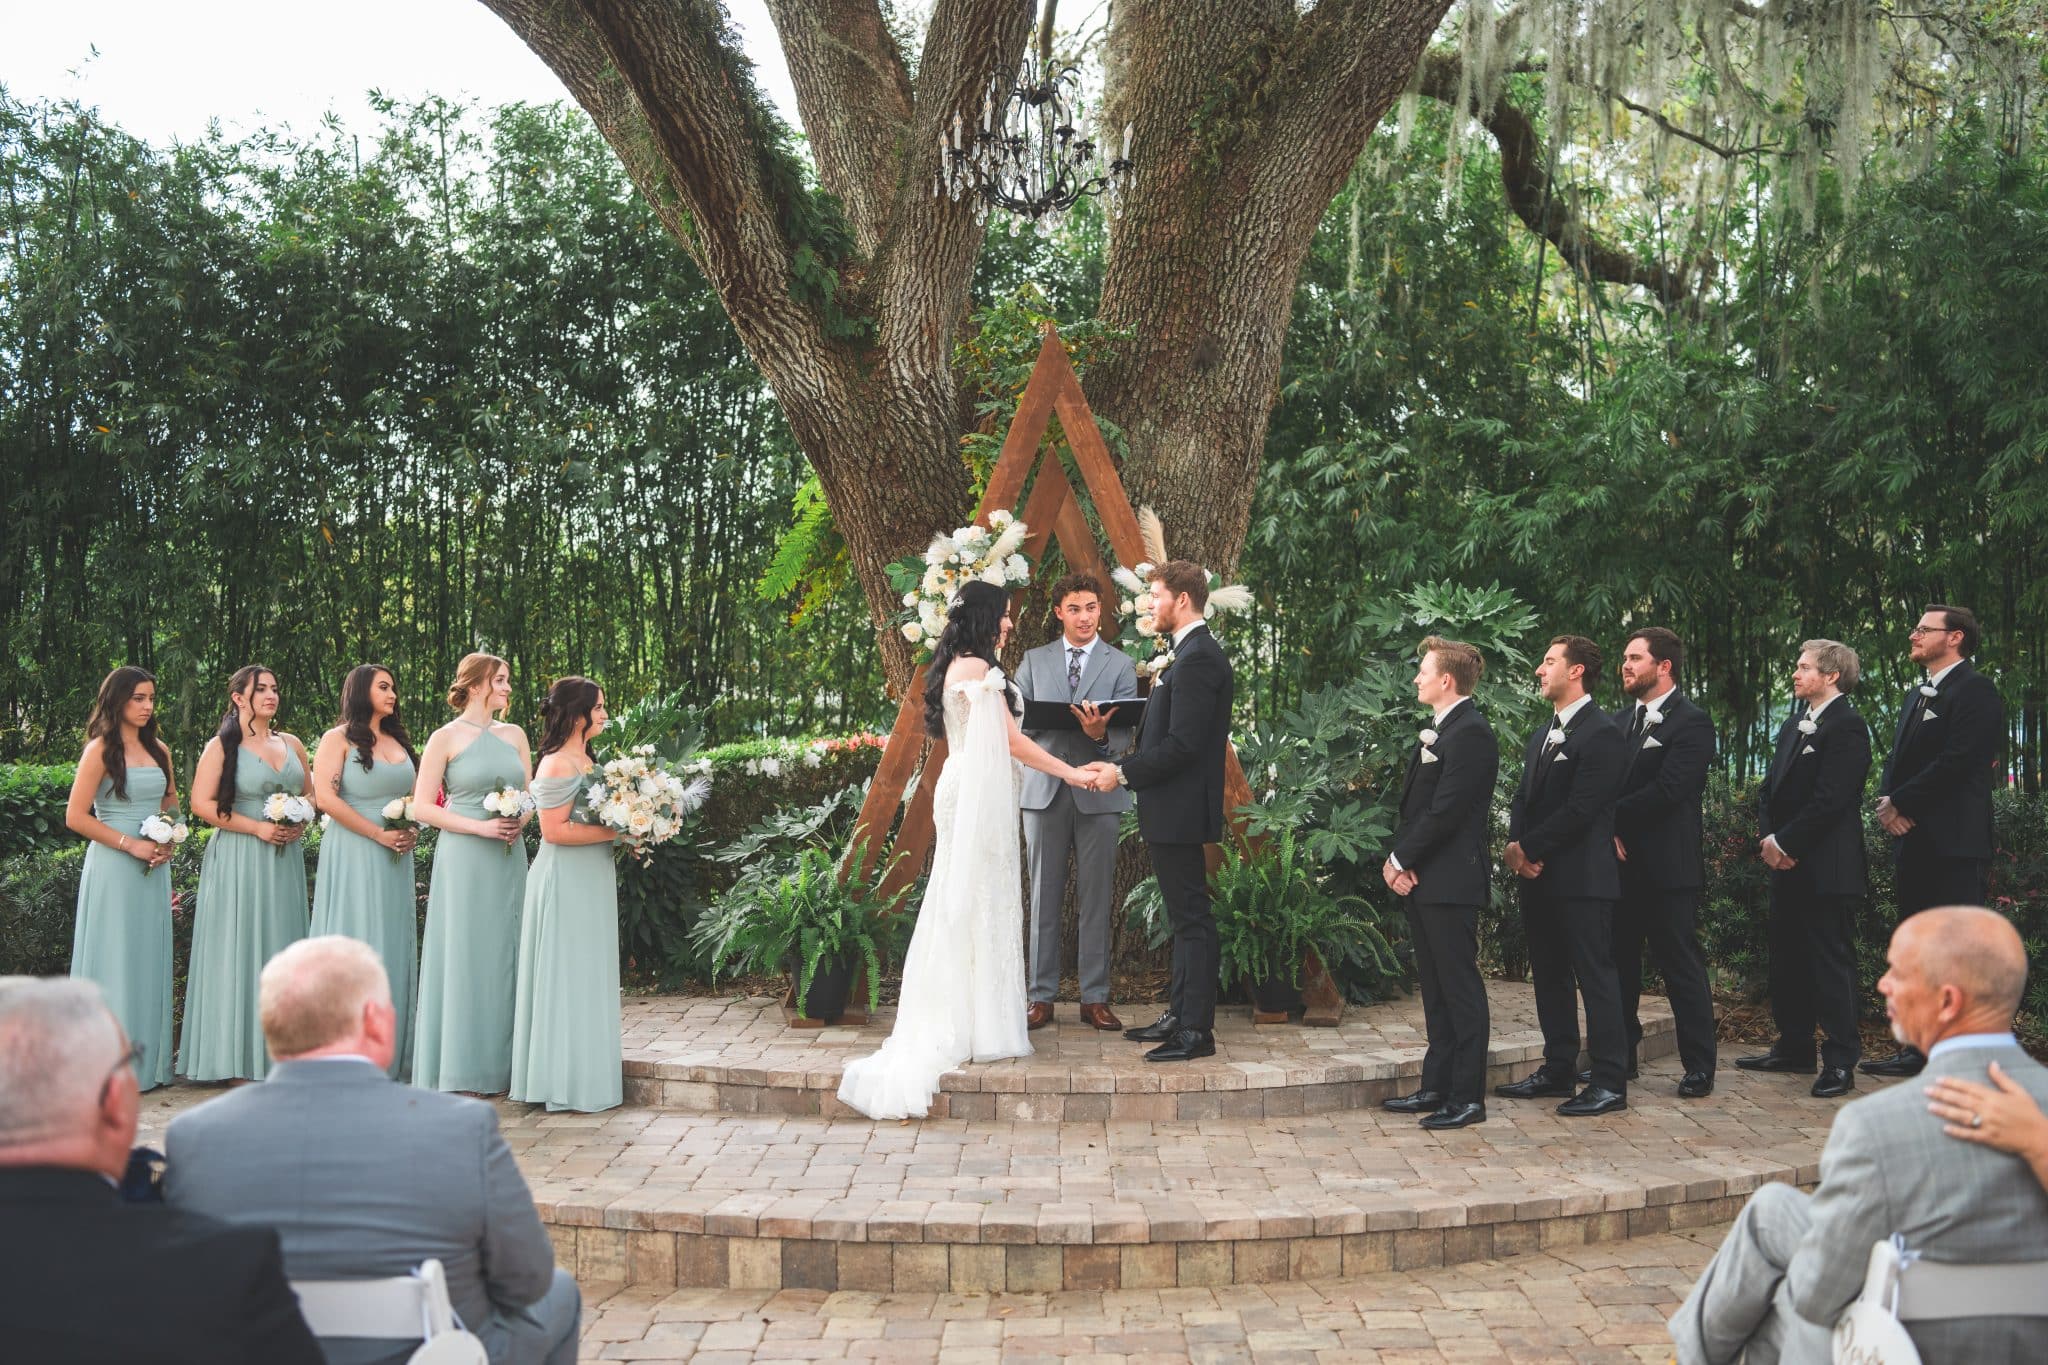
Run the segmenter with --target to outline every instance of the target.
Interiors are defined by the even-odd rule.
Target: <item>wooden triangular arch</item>
[[[1014,510],[1028,483],[1032,491],[1020,517],[1029,532],[1019,552],[1036,568],[1049,542],[1056,538],[1068,565],[1109,585],[1112,577],[1057,451],[1040,448],[1052,414],[1056,413],[1094,509],[1120,565],[1136,565],[1146,558],[1137,518],[1056,328],[1047,324],[1041,349],[973,520],[985,526],[992,512]],[[884,895],[902,891],[922,873],[934,839],[933,795],[947,756],[943,738],[925,744],[923,695],[926,665],[920,664],[913,674],[855,827],[862,855],[844,868],[844,874],[865,883],[880,861],[885,870],[876,890]],[[1308,1023],[1335,1024],[1342,1011],[1342,998],[1317,961],[1304,977]],[[1226,757],[1226,811],[1251,804],[1252,795],[1233,745]],[[899,826],[895,818],[922,756],[923,773]],[[850,1005],[845,1023],[865,1022],[856,1005]],[[881,836],[896,827],[884,861]],[[1244,839],[1242,820],[1232,819],[1234,837]],[[1104,634],[1115,634],[1114,617],[1108,618]]]

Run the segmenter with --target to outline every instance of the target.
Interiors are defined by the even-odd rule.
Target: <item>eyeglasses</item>
[[[139,1042],[132,1042],[126,1051],[110,1068],[99,1090],[98,1103],[104,1105],[113,1081],[122,1069],[139,1065],[146,1052],[145,1044]]]
[[[1951,628],[1922,625],[1916,625],[1907,632],[1909,636],[1916,637],[1927,634],[1938,634],[1961,633]]]

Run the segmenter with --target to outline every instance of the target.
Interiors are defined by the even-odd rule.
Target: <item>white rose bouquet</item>
[[[689,816],[702,807],[712,789],[709,776],[701,772],[689,779],[659,759],[653,745],[640,745],[600,763],[593,771],[582,809],[571,816],[614,830],[618,843],[643,863],[655,848],[680,834]]]
[[[403,830],[415,824],[414,803],[409,797],[395,797],[382,808],[382,818],[386,830]],[[402,855],[395,851],[390,851],[392,860],[396,863],[401,860]]]
[[[191,831],[178,810],[160,811],[150,814],[142,821],[138,832],[141,837],[161,847],[183,845]],[[146,876],[151,869],[145,867],[143,872]]]
[[[536,809],[536,802],[530,791],[524,787],[509,786],[486,793],[481,803],[486,811],[501,818],[522,818]],[[512,843],[506,842],[504,849],[505,856],[510,856]]]
[[[293,793],[281,789],[272,791],[266,798],[263,819],[278,826],[305,825],[315,818],[317,811],[311,799],[301,794]],[[274,844],[274,852],[281,856],[284,844]]]
[[[967,582],[977,580],[1015,591],[1031,582],[1031,566],[1020,551],[1028,535],[1027,526],[1000,508],[988,515],[988,525],[968,525],[933,539],[921,559],[908,559],[888,566],[892,581],[902,592],[903,610],[897,618],[900,632],[927,659],[944,625],[952,599]]]

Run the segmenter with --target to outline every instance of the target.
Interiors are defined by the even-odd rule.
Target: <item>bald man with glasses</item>
[[[139,1092],[134,1066],[143,1049],[125,1038],[94,983],[79,979],[0,978],[0,1265],[0,1357],[43,1365],[233,1365],[322,1365],[322,1352],[303,1320],[285,1276],[278,1235],[268,1227],[234,1227],[204,1216],[151,1204],[123,1204],[117,1191],[136,1133]]]

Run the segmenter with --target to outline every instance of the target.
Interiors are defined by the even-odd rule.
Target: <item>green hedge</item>
[[[63,820],[75,771],[74,764],[30,765],[0,765],[0,858],[9,858],[35,849],[63,847],[72,840]]]

